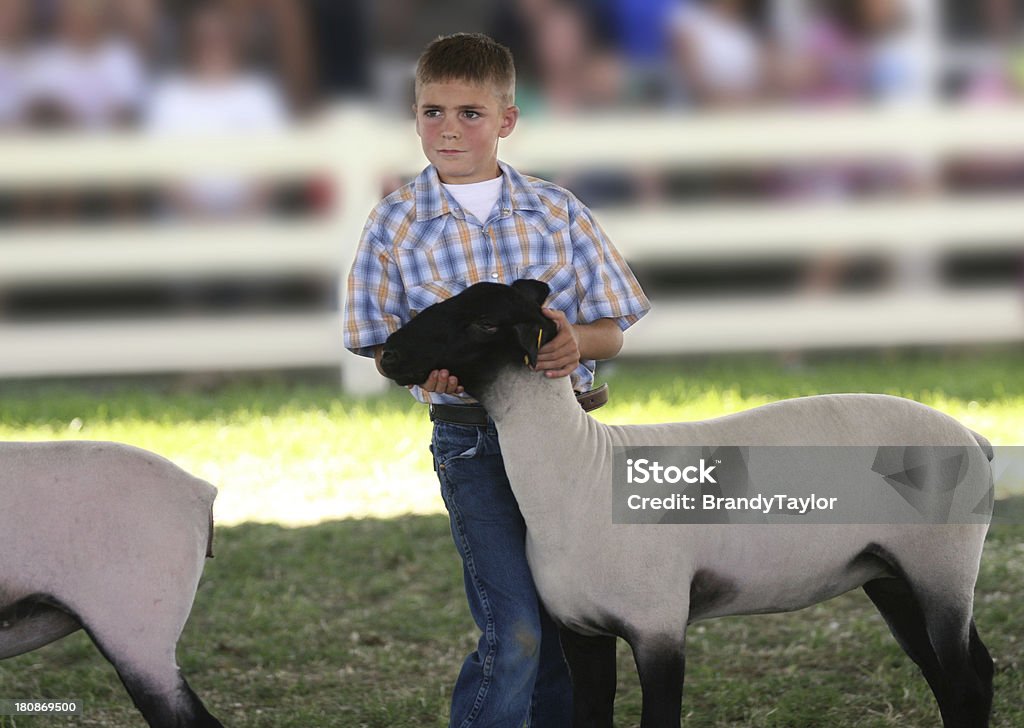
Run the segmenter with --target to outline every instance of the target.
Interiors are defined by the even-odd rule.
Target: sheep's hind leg
[[[148,644],[141,640],[136,644],[107,641],[90,630],[89,634],[103,654],[113,665],[134,703],[151,728],[223,728],[222,724],[210,714],[180,672],[175,661],[175,644]]]
[[[563,651],[568,664],[573,688],[573,728],[612,728],[614,701],[616,686],[616,638],[612,636],[586,636],[561,627],[560,638]]]
[[[178,591],[138,589],[132,592],[120,590],[116,593],[90,594],[91,598],[81,604],[78,616],[90,637],[104,656],[113,666],[136,706],[151,728],[221,728],[221,723],[209,713],[181,674],[176,663],[176,645],[189,615],[201,560],[200,556],[196,561],[194,578],[188,578]]]
[[[685,663],[684,639],[674,635],[669,637],[646,637],[630,642],[639,674],[643,701],[641,721],[641,728],[663,728],[680,725]]]
[[[978,635],[969,607],[960,610],[951,605],[925,602],[925,614],[928,633],[945,675],[944,694],[939,701],[945,728],[988,728],[993,695],[993,682],[994,668],[992,658]]]
[[[978,636],[972,618],[963,616],[963,608],[934,605],[926,613],[921,601],[903,578],[885,578],[866,582],[864,589],[884,618],[901,647],[919,667],[936,698],[945,728],[984,728],[988,726],[992,695],[992,660]]]

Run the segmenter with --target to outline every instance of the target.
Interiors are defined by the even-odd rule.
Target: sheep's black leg
[[[642,641],[632,644],[633,651],[640,678],[643,702],[641,721],[641,728],[666,728],[680,725],[685,662],[685,654],[683,641],[676,639]]]
[[[612,636],[586,636],[563,628],[559,631],[562,648],[569,668],[573,689],[573,728],[612,728],[615,691],[616,687],[616,638]]]
[[[177,668],[174,658],[174,645],[162,645],[151,650],[141,649],[133,651],[120,646],[113,648],[93,631],[90,627],[86,625],[85,629],[104,657],[113,665],[132,700],[151,728],[223,728],[222,724],[210,714]]]
[[[994,671],[992,659],[977,633],[973,619],[962,611],[941,607],[935,608],[925,608],[928,632],[945,675],[944,698],[939,701],[945,728],[988,728],[993,695],[992,683]]]
[[[992,661],[976,632],[973,621],[962,614],[963,610],[950,606],[933,605],[927,613],[919,599],[904,579],[900,578],[870,580],[864,587],[865,591],[879,610],[902,648],[920,668],[935,696],[946,728],[984,728],[988,725],[992,696]]]
[[[943,671],[928,636],[923,612],[906,582],[900,578],[886,578],[869,581],[863,585],[864,590],[884,618],[896,640],[909,657],[917,664],[937,699],[944,688]]]
[[[183,677],[179,676],[179,687],[170,695],[152,690],[145,681],[129,673],[123,674],[119,671],[120,676],[133,701],[151,728],[223,728],[222,724],[210,714]]]

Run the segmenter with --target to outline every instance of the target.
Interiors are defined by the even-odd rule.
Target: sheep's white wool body
[[[215,488],[156,455],[130,446],[103,442],[56,442],[48,443],[0,443],[0,605],[0,615],[8,614],[0,627],[0,659],[28,651],[84,626],[123,677],[129,675],[153,693],[178,694],[181,688],[175,660],[175,646],[189,614],[207,553]],[[19,601],[38,599],[29,609],[11,611]]]
[[[583,634],[606,633],[613,624],[638,633],[681,637],[689,621],[732,614],[786,611],[814,604],[859,586],[886,572],[880,561],[856,559],[869,544],[896,555],[906,575],[923,594],[939,589],[970,615],[972,594],[988,524],[898,525],[665,525],[615,524],[611,522],[613,447],[646,445],[931,445],[980,447],[974,433],[946,415],[913,401],[884,395],[827,395],[792,399],[712,420],[653,425],[607,426],[582,412],[566,379],[549,379],[524,367],[508,367],[481,399],[496,423],[507,473],[527,526],[527,552],[538,590],[550,612],[564,625]],[[705,603],[691,604],[691,594],[702,575],[712,578],[700,588],[711,593]]]

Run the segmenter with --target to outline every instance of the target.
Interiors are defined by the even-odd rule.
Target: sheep
[[[222,724],[208,712],[177,669],[175,647],[189,614],[206,557],[212,556],[214,486],[188,474],[161,456],[116,442],[0,442],[0,621],[0,660],[26,653],[84,628],[106,659],[111,662],[145,721],[154,728],[218,728]]]
[[[610,511],[614,451],[616,447],[673,445],[754,446],[833,445],[856,446],[957,446],[972,456],[968,478],[991,494],[991,447],[987,441],[944,414],[910,400],[882,395],[843,394],[790,399],[712,420],[656,425],[606,426],[586,414],[577,403],[568,378],[549,378],[532,368],[540,345],[554,336],[556,326],[539,311],[550,292],[546,283],[522,279],[509,286],[484,281],[424,310],[386,340],[380,362],[385,375],[403,386],[422,382],[433,369],[447,368],[484,407],[496,426],[510,483],[527,527],[527,555],[541,600],[558,624],[573,682],[575,726],[611,726],[615,684],[615,639],[621,636],[631,645],[642,687],[642,727],[680,725],[687,624],[712,617],[797,610],[862,586],[903,649],[920,668],[936,698],[944,727],[981,728],[988,725],[992,699],[993,662],[973,621],[973,593],[991,511],[968,523],[839,525],[803,523],[780,527],[767,524],[660,526],[613,523]]]

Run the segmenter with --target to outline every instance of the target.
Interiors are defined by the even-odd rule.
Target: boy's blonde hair
[[[514,105],[515,81],[515,69],[512,55],[508,48],[482,33],[457,33],[446,36],[439,36],[428,45],[420,57],[416,67],[415,87],[417,99],[422,85],[456,80],[483,85],[490,84],[498,95],[507,106]]]

